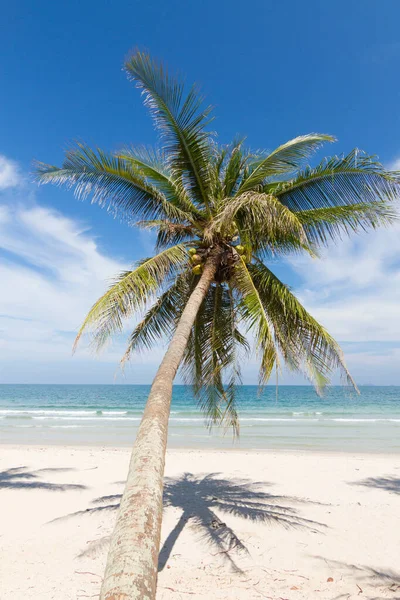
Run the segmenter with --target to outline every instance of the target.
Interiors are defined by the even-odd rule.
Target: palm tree
[[[356,149],[346,156],[333,156],[312,169],[306,161],[325,142],[335,141],[331,135],[311,134],[295,138],[270,153],[246,151],[243,139],[224,147],[217,144],[215,135],[206,130],[211,120],[211,107],[205,107],[195,85],[186,94],[184,84],[144,52],[136,52],[126,63],[126,71],[141,91],[161,139],[161,149],[127,148],[113,155],[79,144],[68,152],[62,168],[38,163],[38,181],[73,187],[78,198],[88,197],[130,223],[157,231],[157,254],[141,261],[131,270],[121,273],[102,297],[91,308],[77,336],[76,344],[85,330],[92,331],[92,345],[99,350],[112,335],[122,331],[124,320],[144,310],[144,316],[131,334],[123,362],[135,351],[151,347],[162,338],[170,338],[169,346],[154,379],[133,450],[127,482],[112,539],[101,595],[102,600],[154,599],[161,525],[164,464],[173,380],[181,362],[185,379],[192,382],[209,424],[225,423],[238,432],[238,418],[235,403],[235,386],[240,380],[239,359],[250,347],[244,333],[249,330],[260,359],[260,384],[265,384],[280,358],[293,370],[305,373],[320,392],[335,369],[341,372],[346,382],[355,387],[337,343],[267,266],[268,259],[292,253],[307,253],[313,256],[331,240],[340,240],[342,235],[391,223],[395,216],[392,204],[399,195],[399,173],[388,172],[373,158]]]

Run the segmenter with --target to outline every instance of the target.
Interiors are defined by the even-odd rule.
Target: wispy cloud
[[[400,221],[393,226],[344,238],[339,244],[331,244],[324,252],[320,260],[313,260],[306,257],[289,261],[291,265],[303,282],[297,290],[306,305],[327,327],[339,340],[356,342],[389,341],[400,341],[400,321],[399,317],[400,297]],[[391,170],[400,170],[400,158],[396,158],[387,167]]]
[[[17,163],[9,159],[3,155],[0,155],[0,191],[9,188],[15,187],[19,185],[22,181],[22,177],[19,169]]]
[[[93,232],[83,225],[55,211],[37,204],[32,188],[25,183],[17,164],[1,156],[0,167],[0,278],[2,292],[0,296],[0,381],[36,381],[36,371],[40,371],[39,380],[68,381],[72,374],[72,381],[112,381],[124,348],[125,339],[118,340],[97,358],[100,362],[94,363],[92,355],[85,348],[79,349],[77,354],[72,360],[71,351],[73,341],[79,326],[94,301],[103,294],[111,279],[119,272],[130,266],[123,261],[107,256],[99,247]],[[152,357],[151,368],[155,368],[158,356],[156,352]],[[142,364],[144,359],[139,357],[134,362]],[[87,367],[89,372],[87,376],[83,373]],[[15,376],[20,368],[21,377]],[[74,373],[81,373],[78,377],[74,378]],[[18,193],[20,185],[23,193]]]
[[[34,360],[41,358],[52,361],[61,359],[71,355],[71,342],[79,324],[93,302],[104,292],[106,281],[126,266],[102,254],[91,235],[76,223],[58,213],[39,206],[27,207],[22,205],[16,208],[3,205],[0,210],[0,247],[2,251],[0,267],[0,276],[4,292],[0,296],[0,357],[8,360],[12,357]]]
[[[388,165],[388,168],[389,170],[398,171],[400,170],[400,157],[399,157],[395,159]]]
[[[301,281],[295,291],[306,307],[328,330],[341,344],[345,352],[346,359],[352,373],[360,383],[367,382],[376,383],[400,383],[398,372],[400,349],[400,223],[389,228],[373,231],[344,239],[340,244],[330,246],[324,253],[321,260],[315,260],[304,258],[291,260],[290,264]]]
[[[337,339],[344,341],[356,341],[360,342],[400,340],[400,321],[399,317],[400,295],[400,224],[391,228],[360,235],[343,241],[340,245],[332,246],[326,250],[323,260],[298,259],[291,262],[292,266],[303,280],[298,292],[305,304],[315,316],[321,320]]]

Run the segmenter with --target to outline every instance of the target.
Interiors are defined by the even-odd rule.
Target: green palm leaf
[[[157,229],[157,236],[156,249],[161,249],[171,245],[179,244],[179,243],[193,239],[196,234],[196,229],[194,226],[180,223],[176,223],[165,220],[150,220],[146,221],[141,221],[135,224],[140,228],[152,230],[153,229]]]
[[[375,229],[378,227],[391,225],[397,218],[397,214],[395,208],[387,202],[379,201],[370,203],[341,206],[303,211],[295,212],[302,225],[310,244],[325,245],[331,240],[336,241],[342,239],[343,234],[348,235],[362,231],[366,231],[370,228]]]
[[[310,315],[293,294],[264,264],[258,262],[248,266],[250,275],[264,309],[272,325],[276,342],[283,357],[290,367],[307,374],[320,393],[335,369],[339,370],[347,384],[358,390],[345,364],[341,349],[335,341],[319,323]]]
[[[188,270],[178,276],[168,289],[159,297],[155,303],[146,313],[144,317],[131,333],[126,351],[121,362],[124,364],[131,356],[133,352],[152,348],[155,343],[159,342],[160,338],[164,338],[169,339],[172,335],[194,286],[194,278]]]
[[[300,167],[304,162],[308,158],[325,142],[332,142],[336,139],[330,135],[313,133],[295,138],[280,146],[270,154],[268,156],[255,158],[249,163],[250,174],[243,181],[239,189],[238,194],[251,190],[257,190],[267,177],[276,176],[280,174],[292,173]]]
[[[259,291],[256,286],[249,270],[250,266],[247,265],[241,256],[235,268],[235,273],[233,282],[241,297],[239,305],[239,311],[248,330],[251,330],[255,337],[257,351],[260,355],[260,385],[264,385],[268,380],[274,366],[278,361],[278,356],[273,337],[273,330],[269,316],[261,299]]]
[[[169,202],[177,206],[194,218],[204,218],[205,215],[191,201],[185,189],[179,182],[174,180],[173,175],[168,167],[166,152],[156,149],[143,147],[139,148],[130,147],[119,151],[116,156],[130,164],[163,193]]]
[[[207,234],[212,237],[217,231],[219,235],[227,237],[237,229],[240,234],[242,240],[249,242],[254,250],[266,248],[279,250],[280,244],[285,241],[291,241],[293,246],[297,240],[297,245],[305,245],[307,241],[302,224],[296,215],[273,196],[254,192],[247,192],[237,197],[226,200],[222,209],[214,219]]]
[[[324,160],[315,168],[308,167],[293,180],[282,184],[277,189],[274,185],[274,194],[281,202],[293,210],[311,210],[319,208],[323,208],[381,201],[394,201],[400,198],[400,174],[386,171],[383,166],[372,157],[358,150],[354,150],[346,156],[337,156]],[[264,189],[266,193],[270,192],[268,183]]]
[[[245,339],[238,329],[237,324],[238,315],[232,295],[228,287],[222,284],[215,284],[209,291],[197,316],[185,354],[183,366],[183,373],[186,381],[192,384],[202,410],[206,415],[209,427],[215,424],[222,424],[233,429],[234,433],[238,434],[239,430],[238,417],[235,403],[236,393],[236,386],[240,381],[240,372],[239,359],[241,352],[248,352],[248,345]]]
[[[229,149],[228,158],[224,167],[222,177],[222,186],[224,197],[234,196],[237,191],[243,177],[245,165],[249,158],[249,153],[243,150],[243,145],[245,137],[234,142]]]
[[[94,151],[80,142],[76,148],[68,152],[61,168],[37,162],[37,178],[40,184],[52,183],[58,185],[65,185],[69,188],[75,187],[75,195],[81,200],[91,195],[93,203],[97,203],[102,207],[106,207],[116,215],[122,216],[132,224],[139,215],[143,218],[167,218],[171,220],[190,220],[191,215],[167,200],[161,191],[146,180],[140,172],[125,161],[112,155],[108,155],[100,150]]]
[[[137,86],[144,93],[144,102],[153,117],[155,125],[161,134],[170,167],[176,179],[180,181],[185,180],[192,199],[204,206],[209,205],[208,190],[210,185],[209,164],[212,155],[209,142],[210,134],[204,131],[205,126],[210,122],[211,107],[202,108],[203,99],[194,85],[184,98],[184,85],[178,78],[171,76],[163,66],[142,52],[138,52],[129,58],[125,65],[128,75],[136,82]]]
[[[76,347],[84,331],[90,328],[94,330],[92,344],[99,351],[112,334],[122,331],[123,325],[123,320],[143,308],[164,283],[167,277],[179,272],[187,262],[188,258],[187,252],[184,245],[177,245],[141,262],[134,270],[121,273],[109,289],[93,306],[86,317],[76,337],[74,348]]]

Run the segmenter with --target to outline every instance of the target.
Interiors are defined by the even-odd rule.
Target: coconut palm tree
[[[124,362],[135,352],[169,337],[170,343],[153,382],[133,451],[126,485],[109,553],[100,599],[149,599],[155,596],[162,509],[164,464],[173,380],[181,364],[186,380],[190,380],[209,423],[227,423],[237,432],[239,426],[234,394],[240,375],[239,359],[248,349],[247,330],[260,358],[260,384],[266,383],[274,367],[282,359],[292,370],[304,372],[320,391],[338,369],[347,383],[355,387],[338,345],[271,270],[268,260],[295,252],[316,256],[320,247],[347,234],[390,223],[395,216],[392,204],[399,195],[399,174],[388,172],[374,158],[355,149],[346,156],[334,156],[313,167],[307,166],[308,158],[325,142],[335,141],[331,135],[311,134],[295,138],[271,152],[253,152],[245,148],[242,138],[226,146],[217,145],[216,136],[207,130],[211,120],[211,107],[203,107],[203,100],[195,86],[185,92],[185,85],[144,52],[136,52],[126,63],[127,74],[141,91],[162,142],[158,150],[128,147],[112,155],[80,144],[68,151],[62,167],[37,164],[38,181],[73,187],[78,198],[90,198],[133,225],[157,231],[156,254],[139,262],[132,270],[121,273],[89,312],[77,336],[76,344],[86,330],[92,331],[92,344],[99,350],[111,336],[123,330],[123,320],[143,311],[143,317],[130,336]]]

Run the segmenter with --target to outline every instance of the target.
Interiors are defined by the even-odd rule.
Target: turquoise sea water
[[[216,429],[210,434],[204,425],[204,420],[196,404],[190,387],[174,386],[169,441],[170,447],[208,447],[272,449],[276,448],[357,451],[400,452],[400,387],[361,387],[361,396],[351,395],[341,387],[332,387],[321,400],[309,386],[280,386],[277,401],[275,388],[267,387],[259,398],[257,386],[242,386],[238,388],[238,409],[240,417],[241,432],[239,441],[233,441],[231,433]],[[0,385],[0,443],[25,444],[85,444],[129,446],[133,442],[150,386],[109,385]]]

